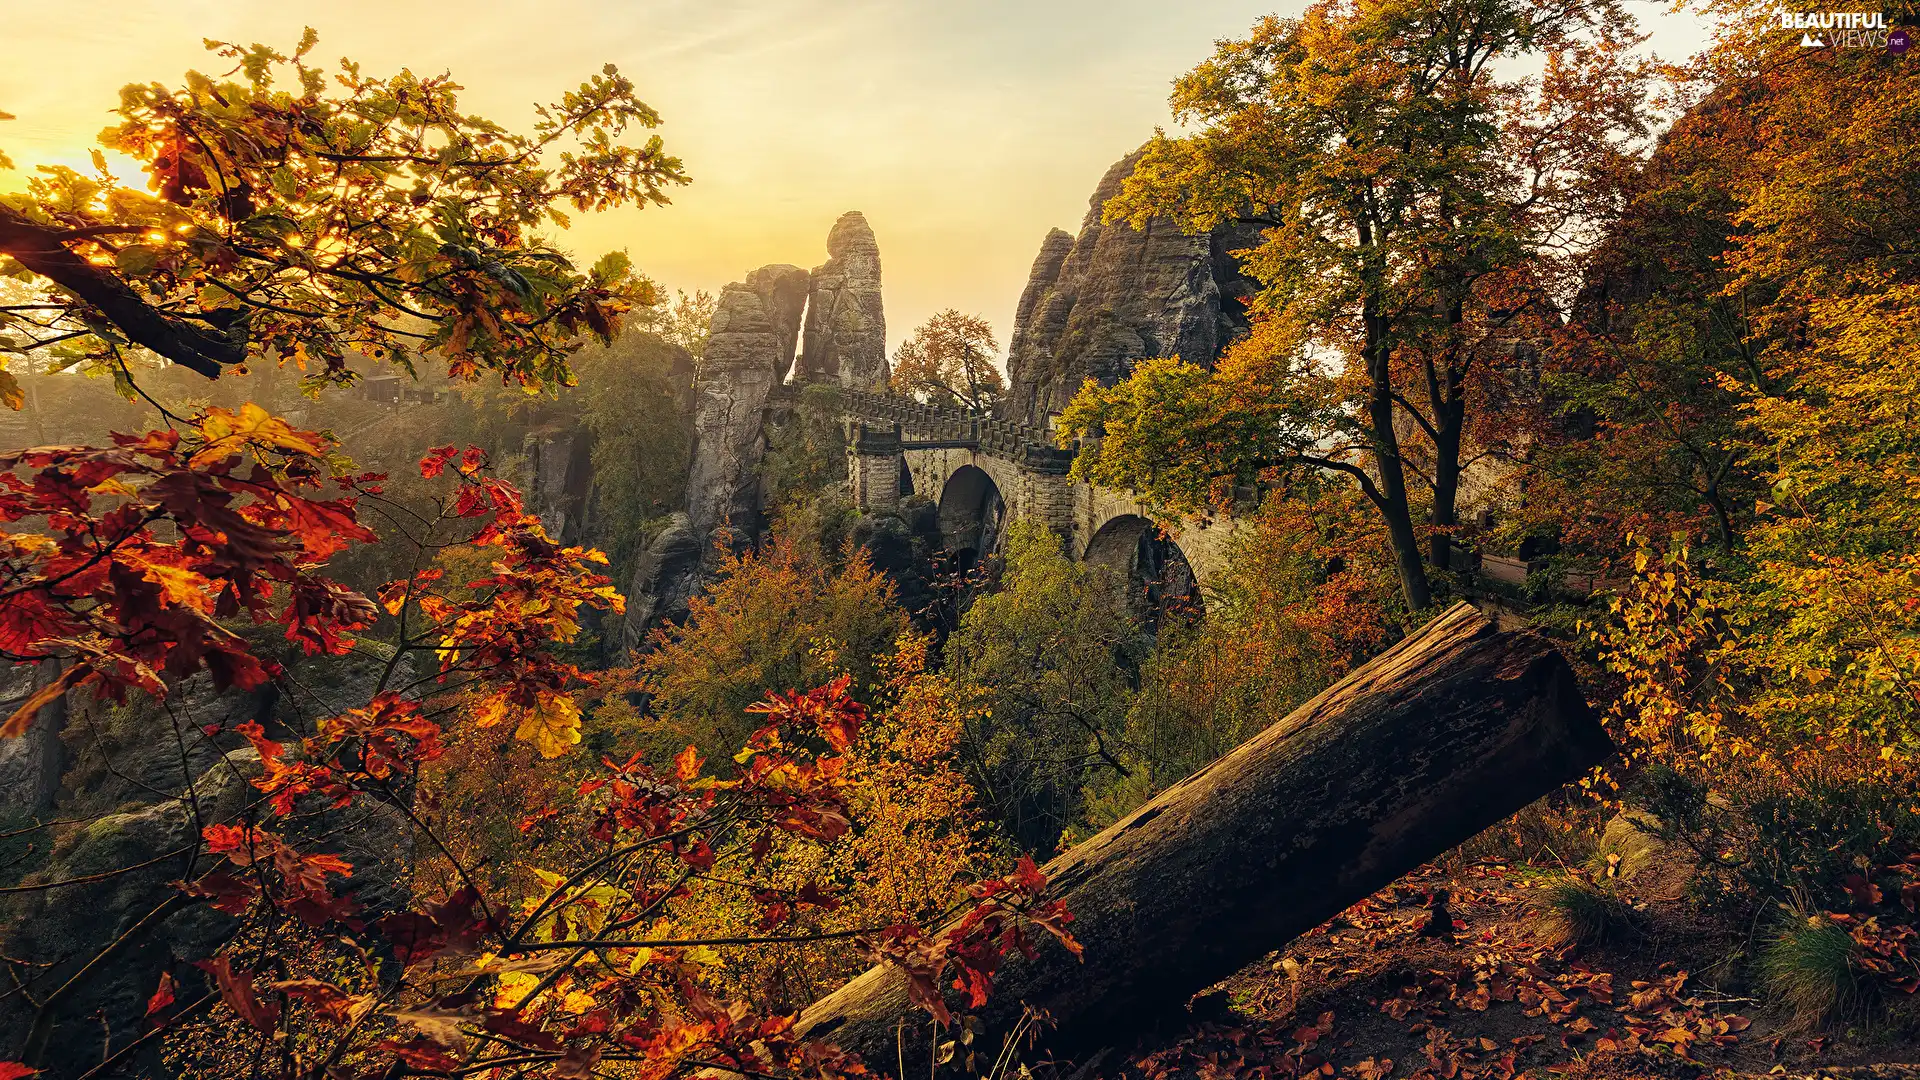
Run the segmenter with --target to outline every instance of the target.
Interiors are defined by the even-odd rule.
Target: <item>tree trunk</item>
[[[1046,1011],[1058,1027],[1046,1041],[1047,1050],[1068,1057],[1125,1042],[1216,982],[1586,771],[1612,750],[1582,699],[1567,661],[1547,641],[1528,632],[1503,631],[1463,602],[1245,744],[1046,866],[1052,889],[1075,917],[1070,927],[1086,950],[1082,963],[1049,938],[1031,962],[1015,957],[997,974],[994,997],[980,1012],[991,1051],[1028,1005]],[[911,1007],[897,968],[871,969],[802,1013],[800,1030],[860,1053],[874,1069],[926,1070],[930,1035],[927,1015]]]

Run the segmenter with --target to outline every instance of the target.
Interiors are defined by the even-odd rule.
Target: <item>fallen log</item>
[[[1060,1060],[1126,1042],[1216,982],[1588,770],[1611,752],[1611,744],[1585,705],[1568,663],[1543,637],[1502,629],[1463,602],[1232,752],[1045,866],[1051,892],[1066,901],[1085,960],[1047,939],[1033,960],[1013,959],[997,974],[993,1000],[976,1012],[994,1049],[1029,1007],[1044,1011],[1055,1025],[1044,1046]],[[861,1054],[874,1069],[926,1070],[932,1040],[928,1017],[911,1005],[898,968],[874,967],[803,1012],[799,1029]]]

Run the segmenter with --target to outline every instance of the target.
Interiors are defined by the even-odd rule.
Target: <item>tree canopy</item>
[[[934,315],[915,330],[912,336],[897,349],[892,359],[890,381],[894,391],[929,403],[953,405],[978,413],[988,412],[1006,391],[1005,380],[993,363],[999,348],[990,325],[984,319],[949,308]]]

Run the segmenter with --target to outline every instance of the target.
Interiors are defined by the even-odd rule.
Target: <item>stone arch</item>
[[[953,471],[942,484],[938,506],[938,520],[944,544],[955,556],[962,568],[969,568],[996,548],[1005,514],[1005,500],[999,486],[986,471],[969,463]]]
[[[1107,520],[1091,538],[1082,553],[1083,563],[1110,571],[1116,593],[1113,601],[1153,631],[1170,619],[1195,620],[1204,612],[1197,573],[1177,542],[1147,517],[1124,513]]]

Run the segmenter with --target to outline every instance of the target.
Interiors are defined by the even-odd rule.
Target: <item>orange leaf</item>
[[[84,664],[74,664],[68,668],[53,682],[27,698],[0,727],[0,738],[15,738],[24,735],[40,709],[51,703],[92,673],[91,668]]]

